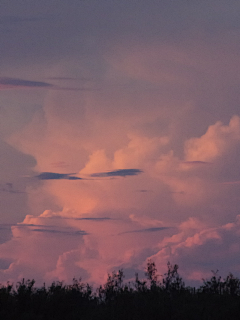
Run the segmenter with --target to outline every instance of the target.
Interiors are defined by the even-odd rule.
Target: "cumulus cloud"
[[[88,2],[76,2],[71,6],[59,0],[58,14],[61,18],[42,24],[36,41],[36,28],[15,28],[15,42],[3,33],[4,44],[2,48],[3,72],[12,76],[0,79],[0,88],[28,88],[28,95],[23,100],[24,90],[1,91],[0,111],[1,125],[1,148],[3,156],[1,167],[1,214],[7,225],[1,225],[2,231],[12,229],[12,237],[0,245],[0,257],[12,263],[0,275],[0,281],[32,276],[45,281],[68,279],[78,275],[90,282],[103,283],[107,272],[122,266],[132,270],[143,270],[148,257],[155,259],[159,268],[165,272],[167,261],[179,263],[181,269],[185,269],[188,279],[198,279],[212,269],[224,267],[230,271],[238,270],[238,222],[234,221],[239,212],[240,173],[238,168],[240,159],[239,80],[239,54],[237,46],[239,35],[232,28],[232,15],[238,5],[232,9],[216,2],[210,6],[200,2],[192,6],[176,4],[175,10],[163,2],[151,1],[147,4],[141,0],[134,6],[124,1],[119,5],[109,0],[102,2],[91,0],[97,10],[91,11]],[[7,6],[14,18],[13,10],[23,10],[24,16],[31,18],[34,10],[52,11],[50,3],[44,0],[45,5],[23,6]],[[12,201],[11,189],[27,191],[14,197],[24,199],[21,205]],[[18,42],[24,34],[23,29],[26,33],[24,47]],[[66,83],[77,90],[63,90]],[[12,19],[11,28],[22,22]],[[217,13],[221,12],[222,22],[216,21]],[[48,79],[42,82],[23,79]],[[6,181],[12,181],[14,188],[6,185]],[[102,26],[103,16],[109,21]],[[35,175],[35,179],[24,179],[26,175],[31,177]],[[86,30],[80,37],[79,30]],[[20,78],[13,78],[17,71]],[[77,179],[82,183],[71,183]],[[16,223],[23,220],[21,227]]]
[[[191,218],[183,224],[179,230],[179,233],[171,237],[166,237],[163,241],[158,244],[160,250],[154,255],[150,257],[162,268],[167,261],[172,261],[179,264],[185,277],[189,280],[201,282],[203,275],[208,277],[211,273],[210,266],[215,270],[220,268],[220,272],[225,274],[230,271],[234,273],[239,273],[239,261],[238,256],[240,248],[238,243],[239,231],[239,215],[234,222],[219,226],[210,228],[201,222]]]
[[[84,244],[83,238],[88,234],[80,228],[64,224],[58,219],[59,223],[53,226],[48,219],[43,220],[32,216],[27,216],[23,223],[23,225],[19,224],[11,226],[12,238],[9,242],[4,243],[0,248],[1,254],[6,259],[10,259],[12,262],[9,267],[3,271],[0,271],[2,280],[20,279],[21,275],[25,274],[26,269],[29,276],[41,281],[45,278],[47,272],[55,268],[59,256],[65,252],[66,252]],[[44,260],[42,264],[38,266],[35,262],[40,260],[38,259]],[[66,236],[68,240],[66,242]]]
[[[41,273],[33,263],[31,271],[37,270],[40,278],[46,280],[68,278],[70,273],[82,272],[86,280],[98,283],[104,281],[106,272],[123,265],[131,269],[141,269],[147,258],[151,257],[159,266],[160,270],[165,271],[167,261],[176,262],[186,269],[185,276],[192,281],[207,273],[213,267],[206,263],[211,250],[219,249],[219,257],[214,265],[218,262],[225,265],[220,256],[220,245],[223,240],[222,229],[237,215],[233,204],[229,203],[227,186],[220,183],[222,171],[232,163],[232,156],[238,146],[238,118],[233,116],[228,125],[218,124],[212,125],[199,137],[185,140],[182,145],[184,151],[182,157],[176,152],[170,138],[165,137],[155,138],[148,138],[141,135],[129,135],[123,146],[115,148],[112,154],[100,148],[94,151],[90,148],[89,155],[78,174],[80,176],[103,179],[83,179],[80,185],[73,184],[68,181],[72,174],[43,172],[39,175],[41,180],[49,179],[49,183],[37,187],[36,199],[45,194],[52,196],[52,202],[62,209],[58,211],[49,209],[36,217],[28,216],[24,223],[43,225],[39,227],[32,227],[33,231],[23,232],[26,228],[15,228],[12,241],[18,239],[22,241],[36,234],[36,243],[41,247],[42,236],[57,239],[62,235],[78,235],[69,238],[69,246],[54,256],[51,263]],[[46,146],[46,142],[35,149],[28,137],[23,135],[21,139],[23,148],[27,146],[41,163],[41,152]],[[14,257],[15,261],[12,266],[6,273],[16,275],[26,267],[16,261],[22,261],[21,254],[16,253]],[[54,220],[62,226],[76,228],[71,231],[59,228],[44,227],[51,224]],[[227,232],[223,242],[230,241],[229,246],[236,246],[235,240]],[[129,176],[135,175],[136,179],[104,179],[106,177]],[[214,157],[207,147],[209,140],[216,146]],[[48,127],[55,142],[57,127]],[[82,238],[80,246],[76,244],[74,238]],[[136,187],[140,190],[152,190],[153,192],[135,192]],[[195,269],[194,260],[199,261],[199,265]],[[227,216],[224,212],[227,208],[231,210]],[[50,183],[57,178],[59,183]],[[197,260],[197,255],[205,258]],[[99,267],[97,271],[94,267],[97,263]],[[40,166],[44,167],[46,162],[42,162]],[[117,238],[121,234],[121,243]],[[127,169],[138,167],[143,169]],[[194,258],[187,257],[191,253]],[[21,235],[16,232],[23,230]],[[233,229],[237,231],[237,224]],[[231,266],[225,264],[226,269]],[[205,250],[206,256],[201,252]],[[9,258],[3,254],[4,259]],[[116,169],[121,167],[126,169]]]
[[[113,220],[104,218],[96,219],[89,217],[89,219],[56,219],[53,226],[52,221],[54,220],[43,217],[26,216],[25,220],[19,224],[10,226],[12,231],[12,239],[4,244],[0,246],[0,252],[2,259],[11,260],[9,267],[0,271],[1,276],[3,280],[19,279],[27,273],[29,277],[33,276],[38,281],[51,281],[54,279],[60,280],[64,279],[71,280],[73,276],[82,277],[84,281],[90,281],[93,283],[98,284],[105,280],[106,275],[106,271],[110,271],[113,266],[130,261],[133,254],[132,249],[132,243],[134,243],[136,252],[142,248],[144,241],[148,247],[153,238],[158,239],[163,237],[156,231],[168,232],[167,228],[151,228],[131,231],[137,227],[135,223],[127,223],[123,220]],[[149,232],[148,241],[143,240],[139,234]],[[41,255],[45,257],[44,261],[40,269],[39,262]],[[116,239],[121,231],[123,239],[120,242]],[[98,266],[98,270],[94,267],[99,260]],[[129,233],[124,235],[124,234],[128,229]],[[125,237],[130,237],[131,241]],[[28,245],[28,251],[25,250]]]
[[[185,144],[185,156],[187,161],[212,161],[216,160],[220,157],[225,155],[234,150],[232,149],[237,147],[235,146],[240,144],[240,118],[237,116],[233,116],[230,121],[228,126],[224,125],[220,122],[210,126],[205,134],[199,138],[193,138],[188,140]]]

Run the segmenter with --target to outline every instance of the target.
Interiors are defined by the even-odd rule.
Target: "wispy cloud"
[[[192,166],[207,165],[212,164],[212,162],[200,161],[186,161],[182,162],[182,164]]]
[[[81,220],[96,221],[102,221],[109,220],[113,220],[113,219],[108,217],[104,217],[94,218],[91,217],[87,218],[65,218],[68,219]]]
[[[236,181],[231,181],[221,182],[221,184],[228,185],[236,185],[240,184],[240,181],[238,180]]]
[[[169,191],[170,194],[182,194],[182,195],[187,193],[183,191]]]
[[[62,161],[57,161],[59,162],[53,162],[50,164],[54,167],[62,167],[60,168],[64,167],[68,167],[69,166],[66,162]]]
[[[82,221],[80,220],[91,221],[101,221],[112,220],[116,220],[109,217],[86,217],[82,218],[70,217],[55,216],[54,215],[52,216],[40,216],[37,218],[48,219],[55,219],[72,220],[77,220]]]
[[[118,234],[120,235],[130,233],[145,233],[161,231],[168,229],[170,228],[168,227],[153,227],[151,228],[140,229],[136,230],[128,231],[120,233]]]
[[[50,80],[63,81],[91,81],[91,79],[89,78],[82,78],[66,77],[51,77],[47,78]]]
[[[12,227],[21,228],[19,229],[23,228],[40,227],[49,228],[47,227],[51,228],[55,228],[55,226],[54,225],[50,225],[34,224],[18,223],[16,224],[0,224],[0,229],[8,229]]]
[[[53,234],[60,234],[74,236],[84,235],[88,235],[88,233],[84,231],[81,230],[77,231],[68,231],[53,229],[38,228],[36,229],[31,229],[31,231],[36,232],[48,233]]]
[[[123,177],[137,175],[143,172],[142,170],[138,169],[120,169],[118,170],[106,172],[95,173],[91,174],[91,177],[110,177],[121,176]]]
[[[89,234],[85,231],[83,230],[76,230],[70,227],[61,227],[52,225],[34,224],[16,223],[18,224],[0,224],[0,230],[15,228],[22,229],[27,229],[28,231],[35,232],[42,232],[55,234],[74,235],[85,235]]]

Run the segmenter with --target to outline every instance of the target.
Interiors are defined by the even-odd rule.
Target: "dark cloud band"
[[[88,233],[84,231],[81,230],[77,231],[67,231],[52,229],[38,228],[36,229],[31,229],[31,231],[36,232],[48,233],[53,234],[72,235],[70,236],[88,235]]]
[[[24,79],[11,78],[5,77],[7,78],[0,78],[0,86],[5,87],[27,87],[31,88],[36,87],[42,87],[40,88],[47,87],[51,87],[54,85],[44,82],[36,81],[22,80]]]
[[[4,90],[5,89],[23,88],[27,88],[31,89],[36,88],[42,89],[61,90],[80,91],[91,91],[94,89],[90,88],[86,88],[82,87],[83,88],[75,87],[63,87],[57,86],[47,82],[38,81],[34,81],[16,78],[6,77],[1,77],[0,80],[0,89]]]
[[[83,230],[75,230],[71,228],[65,227],[60,227],[52,225],[30,224],[18,223],[20,224],[0,224],[0,230],[11,229],[12,227],[22,229],[27,229],[28,231],[35,232],[49,233],[54,234],[73,235],[85,235],[89,234],[85,231]]]
[[[134,176],[139,174],[143,172],[142,170],[138,169],[121,169],[113,171],[96,173],[91,174],[90,177],[102,178],[107,177],[119,177]],[[64,174],[49,172],[43,172],[36,176],[34,176],[40,180],[59,180],[63,179],[72,180],[83,180],[83,178],[77,177],[73,175],[77,173]]]
[[[132,176],[137,175],[143,172],[142,170],[138,169],[120,169],[118,170],[106,172],[95,173],[91,174],[91,177],[108,177],[123,176],[121,177]]]
[[[36,176],[34,176],[40,180],[59,180],[63,179],[72,180],[82,180],[82,178],[74,176],[71,175],[73,174],[64,174],[49,172],[43,172]]]

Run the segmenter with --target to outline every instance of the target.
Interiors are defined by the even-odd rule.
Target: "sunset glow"
[[[57,8],[45,0],[22,4],[16,0],[2,5],[0,14],[1,50],[0,97],[0,283],[34,278],[38,283],[60,280],[71,281],[73,277],[82,277],[83,281],[98,285],[104,282],[109,272],[123,268],[130,280],[136,271],[142,274],[149,258],[156,263],[160,274],[165,271],[167,262],[179,265],[186,283],[197,283],[217,269],[224,273],[231,271],[240,277],[240,109],[239,16],[240,2],[234,1],[230,4],[225,1],[155,1],[107,0],[67,1],[59,0]]]

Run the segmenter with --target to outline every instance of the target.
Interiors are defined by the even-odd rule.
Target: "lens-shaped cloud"
[[[64,174],[49,172],[43,172],[36,176],[35,176],[37,179],[42,180],[58,180],[62,179],[73,180],[82,180],[82,178],[74,176],[71,175],[73,174]]]
[[[90,177],[100,177],[98,178],[107,177],[119,177],[134,176],[139,174],[143,172],[142,170],[138,169],[120,169],[114,171],[95,173],[91,174]],[[59,180],[63,179],[72,180],[82,180],[85,178],[76,177],[78,176],[72,176],[77,173],[64,174],[49,172],[43,172],[36,176],[35,176],[37,179],[42,180]]]
[[[2,77],[1,79],[0,77],[0,89],[9,88],[19,87],[32,88],[49,88],[54,86],[50,83],[38,81],[33,81],[15,78]]]
[[[142,170],[138,169],[121,169],[117,170],[106,172],[95,173],[91,174],[91,177],[110,177],[123,176],[121,177],[132,176],[137,175],[143,172]]]
[[[85,91],[94,90],[91,88],[74,86],[76,87],[63,87],[51,84],[51,83],[40,81],[36,81],[7,77],[1,77],[0,80],[0,90],[11,89],[15,89],[13,88],[20,89],[24,89],[25,88],[32,89],[36,88],[41,89],[61,90],[80,91]]]

